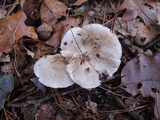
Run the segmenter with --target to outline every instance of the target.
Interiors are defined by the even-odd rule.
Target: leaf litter
[[[122,118],[120,119],[138,119],[142,120],[159,119],[159,89],[158,85],[159,69],[159,40],[159,11],[160,3],[156,0],[123,0],[118,1],[114,0],[101,1],[95,0],[94,1],[88,0],[41,0],[32,1],[16,0],[15,2],[11,1],[1,1],[0,5],[3,6],[1,14],[2,15],[0,29],[0,71],[2,72],[2,77],[13,75],[14,81],[14,87],[5,79],[10,88],[6,90],[2,89],[6,86],[3,82],[1,86],[4,98],[0,97],[3,101],[1,113],[1,118],[6,119],[19,119],[20,113],[22,113],[22,119],[26,120],[31,119],[54,119],[58,120],[69,119],[88,119],[101,119],[101,120]],[[91,90],[86,90],[79,86],[74,84],[66,88],[48,88],[39,83],[35,75],[33,70],[35,62],[40,58],[44,56],[59,54],[61,50],[60,46],[63,37],[65,36],[66,32],[72,28],[79,27],[90,24],[91,23],[99,23],[111,29],[109,30],[117,35],[122,46],[122,61],[118,70],[111,78],[103,74],[100,80],[102,84],[98,87]],[[46,37],[44,41],[38,32],[37,28],[45,23],[50,29],[43,28],[39,30],[44,34],[49,33],[49,37]],[[83,46],[79,45],[81,50],[83,50]],[[49,70],[48,75],[52,74]],[[128,74],[124,73],[125,70]]]
[[[124,87],[124,89],[134,96],[138,94],[142,94],[143,97],[148,97],[150,96],[154,98],[155,99],[154,112],[157,118],[159,118],[160,113],[159,108],[160,110],[160,103],[159,99],[160,95],[159,93],[160,83],[160,54],[159,52],[156,56],[152,57],[147,57],[142,54],[139,55],[138,58],[135,58],[128,62],[122,70],[121,76],[123,76],[120,86]]]

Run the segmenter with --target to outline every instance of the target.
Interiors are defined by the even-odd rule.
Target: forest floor
[[[160,2],[157,0],[114,0],[59,0],[1,0],[0,3],[0,82],[0,119],[3,120],[156,120],[160,119],[160,103],[159,99],[160,95]],[[117,71],[116,71],[111,78],[104,75],[101,79],[101,85],[92,89],[86,89],[76,84],[74,84],[66,88],[53,88],[47,87],[40,83],[34,72],[34,64],[42,57],[46,55],[54,55],[61,52],[60,46],[62,38],[68,30],[74,27],[81,27],[92,23],[97,23],[107,27],[118,36],[120,42],[122,47],[122,52],[121,63]]]

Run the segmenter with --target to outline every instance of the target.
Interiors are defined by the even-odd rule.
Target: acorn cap
[[[38,34],[41,40],[47,40],[51,37],[53,30],[51,26],[45,23],[42,23],[37,29]]]

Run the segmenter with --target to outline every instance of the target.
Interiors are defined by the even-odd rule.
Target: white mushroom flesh
[[[60,54],[55,54],[57,55],[47,55],[41,58],[35,63],[34,67],[34,71],[36,75],[39,79],[40,82],[46,86],[54,88],[64,88],[70,86],[75,83],[71,80],[71,79],[69,75],[66,71],[66,63],[64,59]]]

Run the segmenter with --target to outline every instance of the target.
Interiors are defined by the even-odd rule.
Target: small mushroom
[[[34,71],[36,75],[39,79],[40,82],[46,86],[54,88],[64,88],[70,86],[75,83],[71,80],[71,79],[69,75],[66,71],[66,63],[64,59],[60,54],[55,54],[57,55],[47,55],[41,58],[35,63],[34,67]]]
[[[61,49],[62,49],[61,53],[69,62],[66,69],[73,81],[81,86],[85,88],[92,88],[96,87],[100,85],[99,75],[104,74],[110,76],[112,76],[117,70],[121,62],[120,59],[122,55],[122,50],[121,45],[116,35],[110,31],[110,29],[102,25],[98,24],[89,24],[91,25],[87,25],[80,28],[76,27],[69,30],[64,36],[61,43]]]

